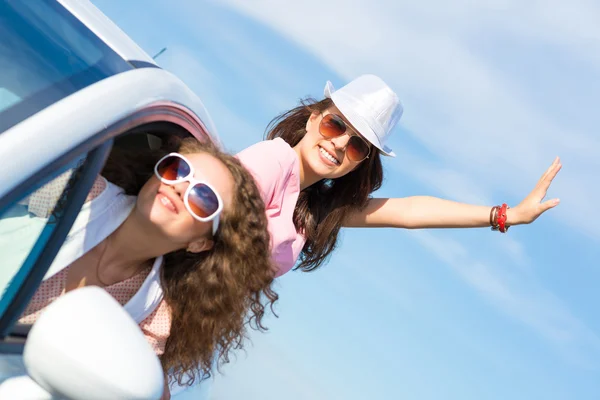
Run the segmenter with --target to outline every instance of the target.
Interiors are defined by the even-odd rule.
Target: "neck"
[[[135,207],[127,218],[107,239],[107,248],[102,260],[103,270],[111,270],[120,275],[130,276],[131,273],[139,270],[147,265],[148,261],[177,249],[172,246],[165,246],[164,238],[160,237],[156,231],[148,227],[136,217],[136,211]]]
[[[310,172],[311,169],[305,168],[304,162],[300,152],[299,145],[297,145],[293,148],[297,155],[299,162],[300,186],[300,190],[303,190],[308,187],[312,185],[322,179],[318,176]]]

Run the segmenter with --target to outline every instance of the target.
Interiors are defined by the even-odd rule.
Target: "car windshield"
[[[130,65],[120,57],[56,1],[52,0],[25,1],[21,0],[0,0],[0,133],[55,102],[89,85],[114,74],[131,69]]]

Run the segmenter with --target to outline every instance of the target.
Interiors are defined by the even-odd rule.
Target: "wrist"
[[[502,204],[502,206],[498,205],[493,207],[490,212],[490,225],[492,226],[492,230],[499,231],[503,233],[507,231],[510,226],[522,224],[524,223],[520,212],[518,206],[513,209],[507,206],[507,204]]]
[[[513,208],[508,208],[506,212],[506,225],[509,226],[524,224],[525,223],[520,215],[518,206],[517,206]]]

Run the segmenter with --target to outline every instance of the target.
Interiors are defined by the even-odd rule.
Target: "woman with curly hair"
[[[270,260],[269,237],[263,202],[251,176],[235,158],[216,149],[212,144],[186,138],[178,146],[178,152],[166,154],[153,151],[137,154],[112,154],[78,218],[83,218],[87,237],[81,239],[87,243],[78,258],[68,244],[80,238],[76,222],[50,271],[21,318],[21,323],[33,323],[48,304],[66,292],[82,286],[93,285],[103,287],[130,312],[159,356],[170,381],[179,385],[191,385],[209,376],[213,362],[226,363],[231,350],[242,348],[248,325],[263,331],[264,300],[271,305],[277,300],[277,295],[270,287],[274,277],[274,269]],[[65,265],[69,257],[75,260]],[[110,231],[105,235],[94,233]]]

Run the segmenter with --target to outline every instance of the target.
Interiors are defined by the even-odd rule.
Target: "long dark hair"
[[[383,170],[379,153],[374,147],[371,155],[352,171],[341,177],[333,179],[322,180],[302,190],[297,201],[294,214],[294,223],[297,230],[305,235],[306,242],[300,256],[300,263],[295,267],[307,272],[312,271],[321,266],[327,259],[336,246],[340,229],[345,221],[353,211],[362,210],[367,204],[371,193],[381,187],[383,179]],[[334,105],[330,98],[319,101],[311,98],[301,100],[300,105],[274,118],[267,127],[266,139],[281,138],[293,147],[300,142],[306,133],[306,124],[312,113],[321,113]]]
[[[144,151],[136,153],[113,151],[102,173],[110,181],[123,188],[129,194],[137,195],[144,184],[152,176],[154,164],[161,156],[172,151],[178,151],[183,154],[205,152],[219,159],[228,169],[234,179],[234,194],[231,209],[223,212],[212,249],[201,253],[191,253],[182,249],[165,255],[161,279],[165,299],[171,311],[172,327],[161,361],[164,369],[180,384],[192,384],[195,380],[208,378],[216,353],[220,365],[229,362],[229,351],[242,348],[247,334],[247,326],[260,330],[267,330],[262,321],[267,306],[272,307],[278,296],[271,288],[274,277],[274,267],[271,260],[269,236],[264,204],[252,177],[237,159],[216,149],[211,143],[202,143],[194,139],[176,141],[159,151]]]

